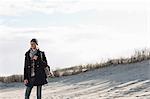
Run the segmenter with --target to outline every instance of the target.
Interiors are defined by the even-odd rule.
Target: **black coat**
[[[40,52],[42,52],[42,56],[43,54],[42,59],[47,65],[47,60],[44,52],[39,50],[38,48],[36,55],[38,56],[37,60],[35,60],[35,77],[31,77],[31,59],[29,55],[30,51],[29,49],[25,54],[24,69],[24,80],[26,79],[28,80],[28,84],[27,82],[26,86],[32,86],[32,85],[34,86],[43,85],[48,83],[46,74],[45,74],[43,62],[41,60],[41,56]]]

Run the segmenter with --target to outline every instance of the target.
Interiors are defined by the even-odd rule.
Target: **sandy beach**
[[[42,99],[150,99],[150,68],[149,61],[143,61],[143,62],[131,64],[121,65],[106,67],[83,73],[77,74],[78,75],[67,76],[56,78],[51,78],[49,79],[49,83],[43,86],[42,89]],[[22,84],[24,83],[17,83],[5,84],[1,83],[0,86],[0,99],[23,99],[26,86]],[[36,85],[32,90],[30,99],[36,99]]]

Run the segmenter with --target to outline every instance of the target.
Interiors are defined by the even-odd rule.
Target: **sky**
[[[52,70],[74,66],[78,65],[91,63],[102,62],[110,58],[127,57],[133,54],[135,50],[146,48],[150,48],[150,2],[147,0],[0,0],[0,76],[16,74],[23,74],[24,62],[24,57],[25,53],[30,47],[30,40],[33,38],[37,38],[39,43],[40,50],[44,51],[47,57],[48,63]]]

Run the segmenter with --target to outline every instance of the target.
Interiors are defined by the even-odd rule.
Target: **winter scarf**
[[[35,75],[35,60],[32,60],[31,65],[31,77],[34,77]],[[37,52],[37,49],[33,50],[32,49],[31,47],[30,49],[30,54],[29,54],[31,58],[32,59]]]

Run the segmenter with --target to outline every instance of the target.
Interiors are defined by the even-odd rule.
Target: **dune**
[[[150,66],[149,61],[144,61],[136,63],[128,64],[112,65],[108,67],[101,68],[90,71],[85,72],[75,75],[69,76],[65,76],[54,78],[50,78],[48,79],[49,83],[43,86],[42,87],[42,99],[150,99]],[[22,83],[12,83],[8,84],[0,83],[0,99],[24,99],[25,88],[26,88],[24,84]],[[36,87],[33,87],[31,94],[30,99],[36,99]]]

